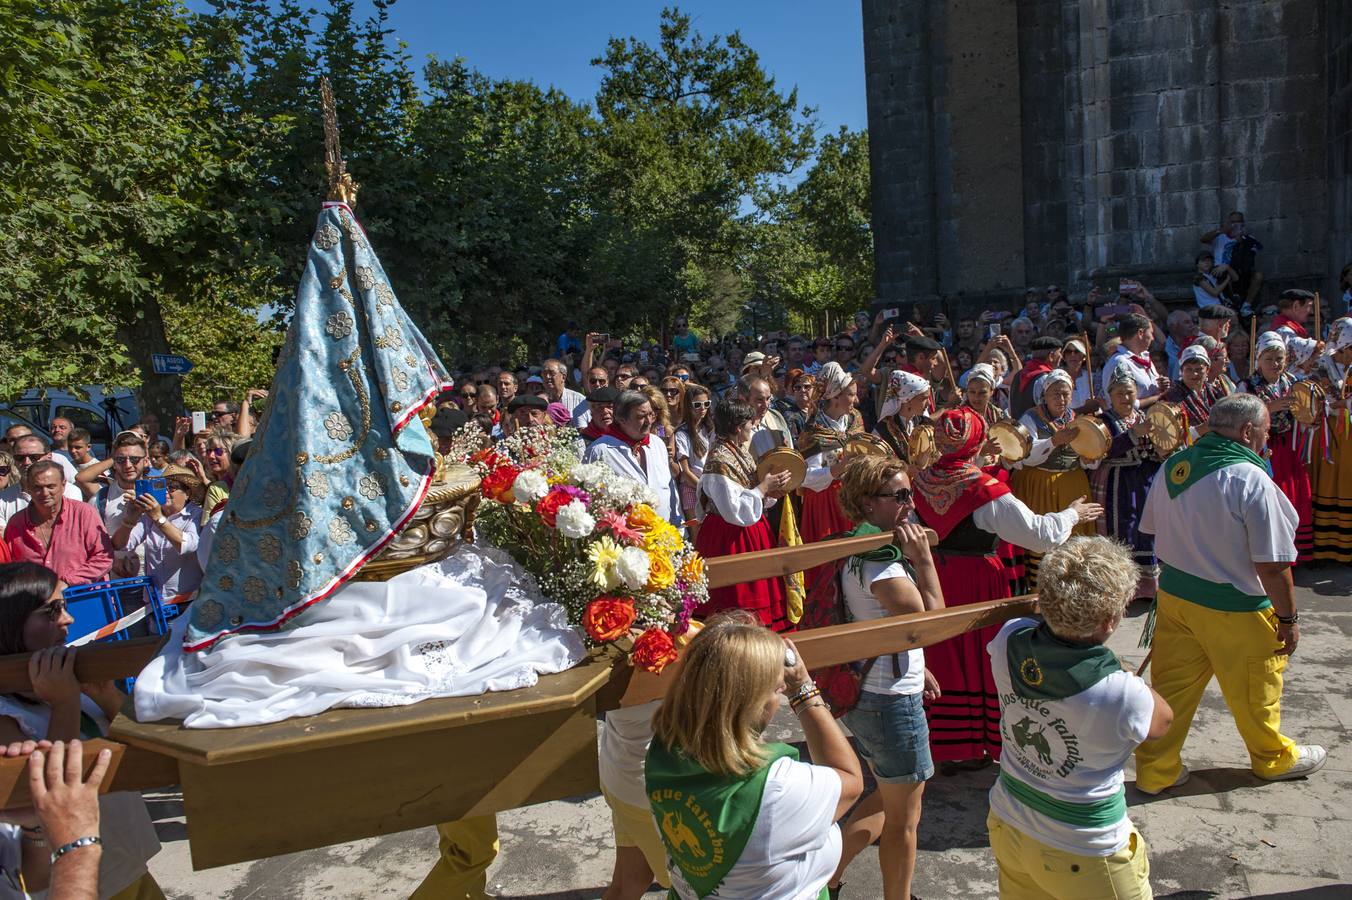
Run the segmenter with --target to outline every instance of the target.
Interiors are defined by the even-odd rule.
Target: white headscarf
[[[1283,335],[1277,332],[1269,331],[1263,333],[1258,337],[1255,348],[1255,356],[1261,355],[1265,351],[1276,348],[1286,349],[1286,341]]]
[[[1046,391],[1055,383],[1062,382],[1074,389],[1074,385],[1069,373],[1062,369],[1055,369],[1037,378],[1034,384],[1033,391],[1033,399],[1035,404],[1042,404]]]
[[[970,368],[964,375],[961,380],[961,386],[965,388],[972,379],[984,380],[994,388],[996,384],[996,377],[994,367],[987,363],[977,363]]]
[[[1290,356],[1290,365],[1297,366],[1303,364],[1312,357],[1318,342],[1313,338],[1302,338],[1298,336],[1292,336],[1287,339],[1287,345]]]
[[[1074,349],[1082,355],[1087,355],[1084,343],[1080,338],[1071,338],[1064,343],[1063,352],[1066,350]]]
[[[1340,317],[1332,323],[1328,342],[1326,346],[1326,353],[1332,353],[1352,346],[1352,317]]]
[[[1190,361],[1198,361],[1203,363],[1209,367],[1211,362],[1210,355],[1206,348],[1202,345],[1198,343],[1194,343],[1183,350],[1179,358],[1179,363],[1180,367],[1184,364]]]
[[[829,400],[839,395],[847,389],[852,382],[852,376],[845,372],[838,362],[832,361],[822,367],[817,374],[817,381],[822,387],[822,399]]]
[[[883,420],[894,415],[904,403],[929,391],[931,387],[928,380],[916,374],[899,369],[895,369],[890,373],[883,406],[880,415]]]

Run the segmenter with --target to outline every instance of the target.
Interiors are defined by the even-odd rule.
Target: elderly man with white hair
[[[1150,795],[1184,783],[1190,775],[1181,758],[1184,742],[1205,688],[1214,675],[1249,753],[1252,772],[1267,781],[1286,780],[1310,774],[1323,767],[1327,754],[1322,746],[1296,744],[1279,730],[1284,669],[1300,638],[1291,569],[1296,560],[1297,511],[1268,474],[1263,457],[1271,422],[1267,406],[1254,395],[1235,394],[1220,401],[1211,410],[1210,431],[1193,446],[1171,456],[1152,486],[1142,517],[1141,530],[1154,535],[1161,571],[1152,648],[1154,686],[1173,709],[1177,718],[1167,734],[1142,744],[1137,753],[1137,788]]]
[[[613,421],[603,433],[587,447],[583,460],[588,463],[601,462],[619,475],[648,487],[655,496],[655,512],[673,525],[680,526],[682,519],[668,449],[660,439],[654,439],[652,434],[657,418],[648,396],[639,391],[625,390],[615,400],[613,406]]]

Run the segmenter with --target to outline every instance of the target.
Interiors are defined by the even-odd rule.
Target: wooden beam
[[[89,645],[77,649],[75,664],[75,677],[82,683],[103,682],[136,676],[157,654],[164,639],[161,635],[122,641]],[[33,690],[28,672],[30,653],[0,656],[0,693],[27,693]]]
[[[714,589],[755,580],[777,577],[809,570],[823,564],[852,555],[879,548],[891,542],[893,533],[886,532],[879,534],[858,536],[789,547],[778,547],[773,549],[705,559],[709,588]]]
[[[175,786],[179,781],[178,765],[172,758],[105,739],[84,740],[84,773],[86,777],[92,769],[99,751],[106,748],[114,752],[110,767],[100,787],[100,793],[160,789]],[[0,808],[7,809],[28,807],[31,803],[27,771],[28,757],[0,758]]]

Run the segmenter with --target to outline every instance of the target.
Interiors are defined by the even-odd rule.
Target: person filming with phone
[[[121,524],[112,535],[113,546],[118,550],[133,550],[145,545],[145,573],[156,580],[166,598],[196,590],[203,575],[196,553],[199,538],[204,486],[196,474],[186,467],[171,465],[165,469],[163,478],[137,480],[137,492]]]

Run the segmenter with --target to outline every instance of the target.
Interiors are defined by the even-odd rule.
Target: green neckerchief
[[[862,553],[855,554],[848,559],[847,566],[851,573],[862,579],[862,566],[865,561],[891,563],[901,561],[911,572],[909,564],[905,559],[899,547],[892,543],[888,543],[876,549]],[[882,534],[882,529],[869,523],[865,522],[857,525],[854,529],[847,533],[845,537]]]
[[[1116,655],[1104,645],[1089,645],[1071,641],[1056,636],[1044,621],[1035,627],[1031,626],[1011,632],[1007,639],[1007,659],[1013,688],[1020,697],[1027,700],[1060,700],[1081,693],[1112,673],[1122,671],[1122,667]]]
[[[798,750],[783,743],[764,744],[765,765],[743,778],[712,774],[683,754],[671,752],[657,740],[651,742],[645,762],[646,788],[660,836],[670,859],[675,863],[683,877],[702,899],[715,891],[743,853],[758,818],[770,764],[785,756],[797,760]],[[669,897],[677,897],[674,888]]]
[[[1214,432],[1208,432],[1191,447],[1174,454],[1166,462],[1166,486],[1170,497],[1174,499],[1203,477],[1219,469],[1241,463],[1250,463],[1266,471],[1264,461],[1248,447]]]

